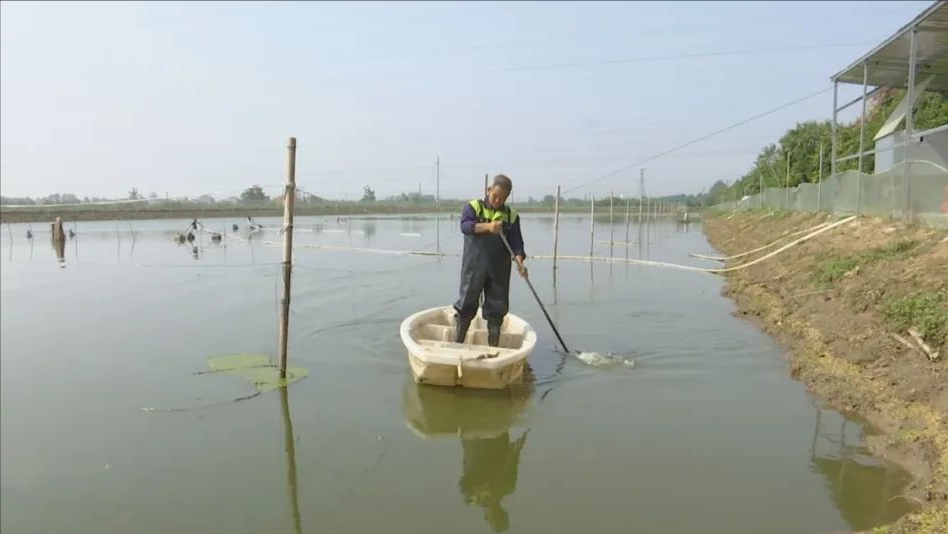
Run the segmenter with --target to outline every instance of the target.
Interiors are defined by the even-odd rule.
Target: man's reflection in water
[[[525,444],[529,429],[515,440],[511,441],[509,430],[496,437],[484,439],[461,439],[463,450],[463,474],[459,483],[460,490],[467,503],[483,508],[485,518],[494,532],[502,532],[508,530],[510,521],[508,513],[501,504],[502,499],[516,490],[520,454]]]
[[[528,365],[524,375],[524,384],[499,391],[491,391],[419,385],[410,382],[406,385],[403,409],[407,420],[413,430],[426,438],[441,436],[447,438],[460,437],[463,452],[462,473],[457,485],[466,504],[482,508],[486,520],[494,532],[505,532],[510,526],[509,512],[502,506],[502,500],[516,490],[520,457],[530,429],[522,432],[519,437],[512,439],[511,428],[517,425],[530,405],[535,382],[533,374]]]
[[[65,268],[65,239],[56,240],[54,237],[51,242],[57,258],[57,262],[61,268]]]

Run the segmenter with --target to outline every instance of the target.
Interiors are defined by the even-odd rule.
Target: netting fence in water
[[[818,183],[804,183],[791,188],[765,188],[763,193],[748,196],[739,201],[724,202],[716,205],[711,209],[725,210],[746,209],[774,209],[807,212],[824,212],[842,215],[862,214],[884,216],[903,216],[907,209],[915,221],[937,227],[948,228],[948,170],[936,164],[926,161],[908,162],[910,175],[908,191],[909,202],[906,202],[905,173],[905,164],[901,163],[890,169],[876,174],[866,174],[851,170],[839,173]]]

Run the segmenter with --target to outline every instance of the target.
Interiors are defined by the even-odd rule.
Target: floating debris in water
[[[234,354],[213,357],[208,359],[209,371],[200,371],[193,374],[198,375],[212,373],[220,373],[240,376],[251,381],[257,390],[251,394],[224,402],[187,408],[173,408],[169,409],[149,408],[139,408],[146,412],[172,412],[187,411],[224,405],[254,398],[265,392],[287,386],[307,376],[308,370],[300,368],[287,368],[285,378],[279,377],[279,368],[268,356],[260,354]]]
[[[578,359],[591,366],[624,365],[630,367],[634,367],[634,361],[615,354],[609,353],[604,354],[590,351],[584,351],[575,353]]]
[[[279,378],[279,368],[268,356],[260,354],[233,354],[212,357],[208,359],[208,365],[212,372],[216,372],[235,375],[244,377],[252,381],[258,390],[265,392],[284,387],[305,377],[309,372],[305,369],[288,367],[286,373],[286,378]]]

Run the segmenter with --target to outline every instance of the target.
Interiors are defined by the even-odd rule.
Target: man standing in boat
[[[520,275],[525,278],[529,275],[524,264],[525,254],[518,213],[505,204],[512,189],[512,182],[506,175],[495,176],[483,199],[472,200],[463,208],[460,220],[460,226],[464,239],[459,298],[455,304],[456,342],[463,343],[470,325],[477,312],[480,295],[484,296],[482,314],[488,325],[488,345],[498,347],[501,327],[509,308],[509,291],[511,267],[514,260]],[[513,260],[500,234],[505,235],[514,255]]]

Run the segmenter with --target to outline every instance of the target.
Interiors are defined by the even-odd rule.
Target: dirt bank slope
[[[737,302],[741,314],[752,319],[791,350],[792,373],[839,410],[856,415],[874,425],[881,434],[870,438],[869,444],[876,453],[906,467],[917,479],[904,497],[923,505],[919,511],[878,532],[931,534],[948,532],[948,289],[948,231],[909,227],[897,222],[861,218],[758,264],[729,274],[726,292]],[[789,234],[827,221],[826,215],[748,212],[707,217],[704,230],[712,244],[727,256],[755,249]],[[930,357],[909,332],[919,336],[932,353]],[[735,265],[759,256],[764,252],[730,262]]]

